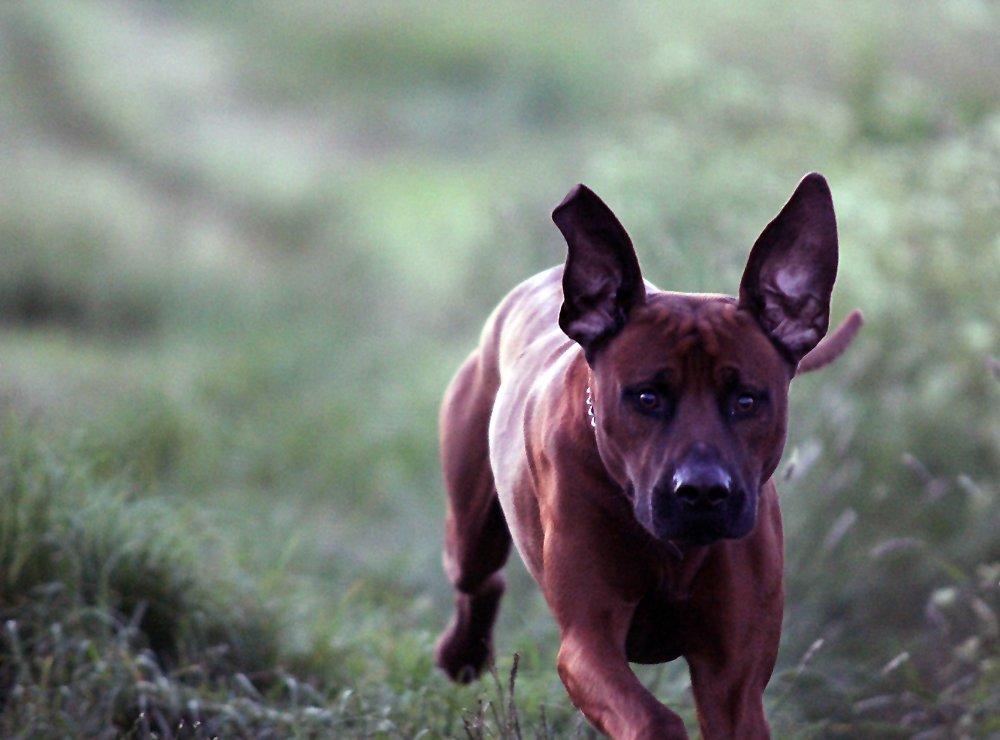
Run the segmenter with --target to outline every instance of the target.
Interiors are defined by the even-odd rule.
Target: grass
[[[439,396],[496,301],[519,280],[562,259],[564,249],[546,214],[573,182],[585,181],[613,205],[635,240],[645,272],[663,288],[734,292],[750,243],[806,170],[822,170],[832,184],[842,244],[833,319],[861,306],[868,320],[859,342],[837,366],[795,382],[789,443],[779,475],[786,526],[788,611],[781,655],[766,699],[776,737],[986,737],[999,732],[997,488],[1000,454],[996,375],[1000,251],[996,233],[1000,139],[996,9],[985,3],[844,3],[828,9],[767,3],[559,7],[508,1],[486,9],[451,3],[329,6],[307,0],[286,5],[43,3],[0,7],[0,153],[0,394],[7,422],[0,440],[0,734],[25,737],[178,736],[588,737],[554,673],[554,623],[520,563],[511,562],[494,676],[471,687],[451,687],[431,665],[431,648],[451,603],[438,560],[443,502],[434,429]],[[640,670],[640,677],[695,726],[686,669],[674,664]]]

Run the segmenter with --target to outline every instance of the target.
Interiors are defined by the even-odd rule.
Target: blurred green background
[[[518,281],[563,259],[564,246],[547,214],[574,182],[585,181],[612,205],[633,236],[647,276],[665,289],[734,293],[751,243],[806,171],[828,176],[839,219],[842,258],[833,319],[859,306],[869,320],[858,342],[836,366],[795,382],[789,443],[778,475],[786,521],[788,613],[779,665],[766,698],[777,737],[988,737],[1000,732],[1000,567],[998,327],[1000,323],[1000,7],[990,2],[537,3],[177,2],[31,2],[0,5],[0,614],[0,732],[5,736],[483,736],[588,735],[553,670],[556,628],[515,556],[497,642],[499,679],[455,689],[430,664],[433,641],[450,611],[450,593],[438,563],[444,499],[437,463],[436,410],[440,395],[495,302]],[[695,727],[685,667],[673,664],[639,674]],[[515,651],[521,656],[513,704],[506,684]]]

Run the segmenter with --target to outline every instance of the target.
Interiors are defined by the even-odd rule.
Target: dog
[[[862,326],[857,310],[825,340],[838,261],[838,237],[831,193],[824,177],[810,172],[752,246],[737,296],[664,292],[644,280],[630,238],[608,206],[583,184],[575,186],[551,215],[569,247],[565,264],[527,279],[506,296],[487,321],[478,348],[464,361],[445,394],[440,417],[441,458],[448,496],[443,563],[456,594],[454,618],[437,643],[435,661],[454,681],[467,682],[478,676],[492,656],[492,631],[505,585],[501,571],[513,542],[543,593],[561,632],[556,669],[573,703],[595,727],[615,738],[687,738],[682,719],[658,701],[635,676],[628,663],[660,663],[684,656],[689,668],[703,738],[769,738],[762,697],[775,663],[783,615],[783,540],[778,498],[773,479],[786,439],[788,386],[795,373],[820,368],[842,353]]]

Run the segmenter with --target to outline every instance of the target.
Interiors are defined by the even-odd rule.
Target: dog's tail
[[[834,331],[829,334],[798,363],[797,373],[806,373],[820,369],[833,362],[843,354],[853,341],[864,322],[862,312],[858,309],[851,311],[848,315]]]

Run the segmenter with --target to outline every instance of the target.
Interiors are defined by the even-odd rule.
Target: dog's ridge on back
[[[610,209],[588,187],[578,184],[556,208],[552,218],[568,243],[567,261],[518,285],[487,320],[479,345],[461,366],[445,395],[440,418],[441,457],[448,496],[443,567],[456,592],[454,618],[437,643],[436,662],[452,679],[466,683],[482,673],[492,654],[492,631],[505,585],[501,571],[513,542],[548,603],[561,633],[557,669],[572,701],[596,727],[616,738],[687,737],[683,721],[642,686],[628,662],[657,663],[683,656],[689,665],[702,735],[707,738],[769,737],[761,696],[775,664],[783,610],[781,517],[773,477],[786,440],[788,384],[797,373],[818,369],[840,356],[861,326],[857,311],[823,342],[838,259],[837,229],[829,187],[824,177],[811,172],[754,244],[736,297],[663,292],[644,280],[630,238]]]

